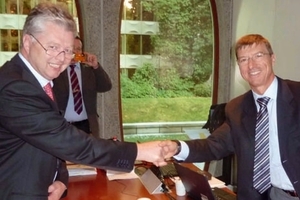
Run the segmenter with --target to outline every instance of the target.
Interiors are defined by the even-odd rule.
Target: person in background
[[[300,83],[289,80],[284,80],[275,75],[273,69],[275,62],[275,56],[268,40],[259,34],[250,34],[242,37],[238,40],[235,47],[236,57],[240,72],[243,78],[250,86],[251,90],[227,103],[225,110],[226,116],[225,122],[210,135],[207,139],[203,139],[187,141],[168,141],[169,151],[175,155],[175,159],[183,160],[185,162],[201,162],[214,160],[218,160],[230,154],[235,153],[237,158],[237,199],[242,200],[265,200],[269,199],[276,200],[292,200],[299,199],[300,189],[300,102]]]
[[[11,60],[6,62],[0,69],[0,181],[0,199],[27,200],[57,200],[65,195],[68,184],[68,173],[64,160],[100,168],[124,171],[132,171],[135,160],[145,160],[159,166],[166,164],[165,159],[170,156],[165,150],[160,141],[140,143],[119,142],[91,137],[66,121],[57,106],[52,90],[52,80],[56,78],[68,67],[73,56],[74,39],[76,34],[76,26],[73,18],[64,7],[55,4],[41,3],[32,9],[25,21],[22,35],[21,50]]]
[[[76,35],[74,43],[74,49],[75,57],[71,61],[71,65],[56,78],[53,81],[53,89],[59,109],[64,113],[66,120],[78,128],[88,133],[92,133],[94,137],[99,137],[99,129],[97,109],[97,93],[109,91],[112,87],[111,81],[108,75],[99,63],[97,57],[94,55],[83,51],[83,44],[81,39]],[[76,91],[72,77],[77,77],[78,88]],[[80,104],[80,109],[79,111],[74,108],[76,104]],[[75,73],[71,74],[73,69]],[[75,98],[81,98],[78,100]]]

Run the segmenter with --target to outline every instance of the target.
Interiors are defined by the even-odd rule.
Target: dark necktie
[[[46,94],[54,101],[54,98],[51,85],[49,81],[43,88]]]
[[[71,68],[70,73],[71,84],[72,90],[74,101],[74,109],[76,113],[80,114],[82,111],[82,96],[81,92],[77,75],[74,69],[77,66],[75,65],[70,65]]]
[[[268,101],[271,99],[268,97],[264,97],[262,98],[258,98],[257,101],[260,106],[259,112],[257,114],[256,124],[255,143],[255,150],[254,167],[253,184],[254,188],[258,190],[259,194],[264,192],[271,186],[270,175],[269,149],[269,120],[267,107]]]

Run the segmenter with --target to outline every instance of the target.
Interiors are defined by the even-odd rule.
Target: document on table
[[[67,168],[69,173],[69,176],[74,176],[91,175],[96,175],[97,173],[96,168],[84,165],[74,164],[67,164]]]
[[[117,171],[111,170],[107,170],[106,174],[109,181],[110,180],[125,179],[133,179],[138,178],[138,176],[134,171],[133,169],[132,171],[128,173]]]
[[[219,188],[226,187],[225,184],[226,183],[214,177],[210,177],[212,178],[208,181],[212,189],[213,188],[218,187]]]

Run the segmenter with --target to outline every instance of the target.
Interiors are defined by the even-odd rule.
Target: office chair
[[[202,128],[208,129],[210,133],[211,133],[221,125],[224,123],[225,119],[225,109],[226,103],[221,103],[223,104],[216,104],[211,106],[210,108],[207,122]],[[215,177],[222,181],[224,181],[226,185],[231,184],[231,172],[233,155],[229,155],[229,156],[223,158],[222,161],[222,175],[218,177]],[[204,169],[204,171],[209,171],[209,168],[210,162],[205,162]]]

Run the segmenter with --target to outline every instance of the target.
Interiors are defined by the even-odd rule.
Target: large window
[[[213,22],[211,10],[210,0],[201,0],[197,1],[185,0],[173,2],[169,2],[164,0],[125,0],[123,10],[122,32],[121,41],[121,59],[125,64],[121,63],[122,70],[121,71],[122,111],[123,123],[150,122],[181,122],[206,121],[207,119],[209,108],[212,102],[212,90],[214,58],[214,39]],[[157,23],[152,30],[148,32],[144,31],[143,27],[147,25],[149,19],[152,24]]]

